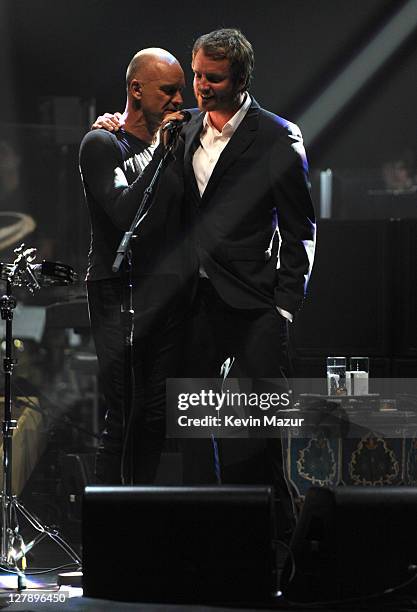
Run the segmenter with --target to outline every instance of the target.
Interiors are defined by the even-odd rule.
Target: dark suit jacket
[[[309,191],[307,163],[299,127],[261,108],[253,99],[249,110],[219,158],[202,198],[199,193],[192,166],[193,155],[199,144],[199,136],[202,129],[204,113],[196,114],[185,129],[185,173],[186,193],[196,246],[201,261],[210,279],[223,300],[235,308],[264,308],[276,305],[292,313],[296,312],[302,304],[314,254],[315,226],[314,212]]]

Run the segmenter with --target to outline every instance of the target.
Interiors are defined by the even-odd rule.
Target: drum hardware
[[[25,287],[31,293],[42,288],[57,285],[70,285],[76,278],[76,274],[71,267],[59,262],[48,262],[44,261],[40,264],[33,263],[36,257],[36,248],[25,248],[23,244],[14,250],[16,257],[12,264],[0,263],[0,279],[6,282],[6,292],[0,299],[1,318],[5,321],[6,332],[5,345],[5,356],[3,360],[4,382],[4,418],[2,430],[3,434],[3,485],[1,497],[1,513],[2,519],[1,536],[0,568],[17,576],[17,589],[25,588],[26,553],[47,536],[63,549],[77,566],[81,568],[81,558],[61,536],[57,530],[42,524],[12,493],[12,435],[17,426],[17,421],[12,418],[12,375],[15,362],[12,351],[13,341],[13,312],[17,303],[12,293],[13,287]],[[25,544],[19,529],[18,514],[24,517],[27,521],[38,533],[31,542]]]

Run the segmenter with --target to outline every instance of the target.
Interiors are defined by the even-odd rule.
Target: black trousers
[[[167,378],[177,376],[182,360],[185,309],[179,292],[173,291],[169,278],[142,277],[133,280],[133,303],[135,312],[133,350],[133,369],[134,379],[133,410],[130,415],[124,415],[124,336],[121,320],[122,285],[120,279],[109,279],[87,282],[87,288],[91,327],[98,357],[100,385],[103,391],[106,405],[105,427],[96,459],[96,477],[104,484],[120,484],[122,451],[125,445],[128,449],[129,480],[136,484],[153,484],[165,439],[165,382]],[[129,434],[129,440],[124,439],[127,430]]]
[[[184,376],[198,378],[219,378],[221,365],[229,357],[235,359],[229,374],[229,378],[249,378],[253,381],[251,391],[265,390],[263,378],[279,379],[286,389],[286,379],[291,375],[288,351],[288,322],[274,307],[248,310],[232,308],[222,300],[208,279],[200,279],[192,316],[188,324],[187,339],[187,353]],[[294,517],[291,497],[284,474],[283,457],[281,439],[277,438],[237,439],[223,438],[217,440],[222,484],[273,484],[279,502],[277,507],[284,530],[291,528]],[[184,470],[184,482],[189,485],[215,483],[218,479],[218,471],[215,467],[213,443],[210,439],[183,440]]]

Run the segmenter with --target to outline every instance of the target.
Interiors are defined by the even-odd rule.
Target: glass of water
[[[327,389],[328,395],[346,395],[346,357],[327,357]]]

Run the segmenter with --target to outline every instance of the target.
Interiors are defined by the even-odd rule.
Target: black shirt
[[[148,186],[157,167],[163,156],[163,146],[151,146],[122,129],[115,134],[102,130],[94,130],[85,135],[80,148],[80,167],[91,220],[91,241],[87,280],[99,280],[116,276],[111,270],[116,251],[124,232],[128,230],[142,199],[144,191]],[[181,149],[176,151],[176,157],[168,162],[154,190],[153,203],[149,213],[139,227],[138,236],[132,243],[133,263],[133,275],[154,274],[186,276],[188,251],[184,235],[183,210],[183,153]]]

